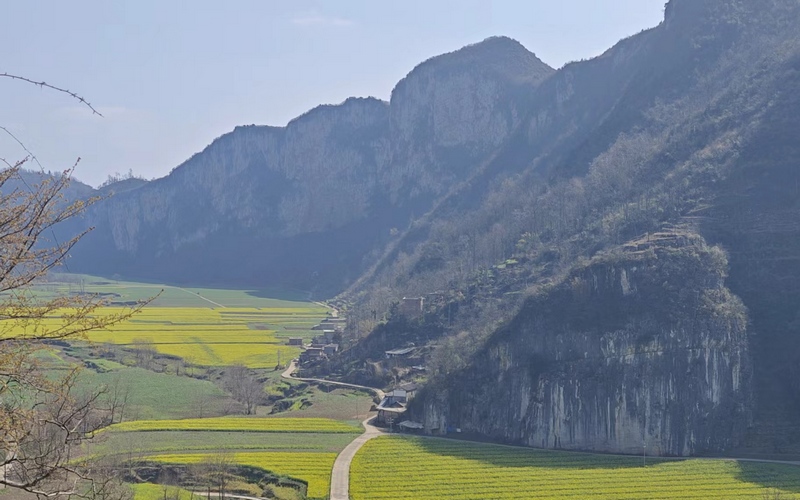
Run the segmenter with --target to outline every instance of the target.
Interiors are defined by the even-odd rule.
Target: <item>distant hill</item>
[[[655,454],[674,455],[730,453],[777,456],[800,453],[800,187],[800,121],[800,4],[795,0],[670,0],[663,24],[621,41],[599,57],[552,70],[512,39],[494,38],[423,62],[395,87],[390,102],[359,98],[312,110],[283,127],[240,127],[220,138],[164,178],[118,194],[92,209],[87,222],[98,227],[76,250],[71,266],[85,271],[189,282],[286,285],[333,297],[352,323],[349,349],[316,370],[367,383],[385,383],[406,376],[407,370],[383,361],[384,351],[413,343],[427,369],[427,386],[412,404],[410,416],[424,423],[429,433],[455,429],[500,441],[552,448],[639,452],[643,444]],[[403,297],[425,298],[423,318],[404,318],[396,304]]]

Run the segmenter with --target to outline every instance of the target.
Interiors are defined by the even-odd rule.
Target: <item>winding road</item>
[[[351,463],[355,455],[366,442],[383,434],[382,430],[370,424],[370,418],[361,422],[366,431],[358,437],[339,453],[334,464],[331,479],[331,487],[329,500],[349,500],[349,476]],[[292,376],[297,367],[293,360],[281,376],[287,379],[333,385],[355,389],[368,390],[382,399],[385,395],[382,390],[365,386],[312,378],[296,378]]]

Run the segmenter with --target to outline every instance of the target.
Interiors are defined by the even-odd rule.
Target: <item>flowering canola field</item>
[[[308,498],[326,498],[330,489],[330,478],[337,453],[305,452],[243,452],[231,454],[232,461],[240,465],[255,467],[270,471],[274,473],[287,476],[305,481],[308,485]],[[149,457],[149,459],[164,463],[180,464],[199,463],[206,459],[209,455],[197,454],[167,454]]]
[[[758,499],[765,498],[800,499],[800,467],[789,465],[713,460],[687,460],[661,461],[642,466],[642,459],[574,453],[533,450],[437,439],[392,436],[372,439],[356,454],[351,466],[350,489],[352,500],[412,498],[416,500],[437,499],[518,499],[522,498],[551,499],[621,500],[626,499]]]
[[[182,419],[172,420],[138,420],[119,423],[108,427],[105,431],[116,432],[163,431],[228,431],[251,432],[296,433],[349,433],[360,434],[364,429],[340,421],[323,418],[272,418],[221,417],[217,418]]]
[[[290,336],[310,336],[310,326],[324,317],[325,309],[313,307],[240,308],[215,308],[146,307],[129,320],[102,330],[95,330],[88,333],[87,338],[91,342],[116,344],[134,347],[143,341],[150,342],[159,353],[177,356],[193,364],[211,366],[220,366],[240,364],[253,368],[273,367],[278,363],[278,351],[283,362],[298,356],[301,350],[296,347],[286,345],[286,338]],[[62,320],[56,316],[34,326],[39,330],[54,330],[62,324]],[[309,332],[284,330],[284,325],[307,325]],[[120,308],[107,307],[99,311],[98,316],[123,312]],[[26,334],[23,326],[16,334]],[[29,335],[33,326],[27,326]]]

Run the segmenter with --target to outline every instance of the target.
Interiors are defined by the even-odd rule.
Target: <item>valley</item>
[[[158,296],[153,302],[130,320],[106,332],[92,332],[89,338],[53,347],[42,360],[50,370],[59,371],[81,364],[80,382],[92,386],[104,384],[125,399],[116,423],[102,429],[84,446],[82,454],[125,469],[136,500],[192,498],[222,486],[214,480],[214,467],[225,469],[227,494],[284,499],[329,499],[331,475],[337,455],[364,431],[359,421],[374,417],[375,402],[369,391],[356,391],[330,384],[293,380],[284,366],[278,366],[271,351],[258,351],[258,343],[284,349],[288,336],[310,338],[316,332],[310,328],[327,316],[325,308],[307,302],[255,297],[254,292],[216,289],[191,289],[189,293],[160,285],[114,281],[88,276],[58,276],[68,282],[51,282],[37,287],[36,293],[99,294],[112,298],[111,308]],[[642,485],[647,484],[647,498],[759,498],[764,495],[800,495],[800,477],[797,466],[729,460],[666,460],[653,457],[628,457],[535,450],[453,439],[388,434],[366,442],[355,454],[349,473],[351,499],[396,498],[399,491],[414,498],[518,498],[534,495],[538,498],[642,498]],[[224,384],[224,370],[237,362],[249,368],[264,386],[251,416]],[[141,345],[131,341],[133,334],[152,341],[153,351],[144,366],[137,352]],[[212,348],[217,356],[188,360],[180,355]],[[243,342],[251,352],[239,359]]]
[[[301,13],[271,2],[251,2],[246,12],[219,3],[205,30],[164,41],[141,65],[127,64],[94,92],[107,102],[97,108],[71,89],[1,71],[0,82],[44,91],[73,105],[20,112],[0,124],[11,147],[0,170],[0,487],[0,499],[173,500],[211,498],[305,500],[566,498],[800,500],[800,54],[800,0],[673,0],[655,5],[659,21],[593,45],[590,57],[552,59],[568,38],[615,26],[646,3],[582,1],[569,15],[584,19],[537,48],[552,2],[493,2],[460,9],[425,4],[449,21],[426,24],[419,5],[386,16],[384,4],[327,3],[330,12]],[[174,33],[183,15],[164,16],[145,2],[94,30],[77,30],[61,37],[95,36],[70,50],[108,65],[144,54],[138,47]],[[91,129],[99,136],[88,145],[93,174],[136,161],[160,177],[114,173],[95,187],[78,181],[78,162],[51,170],[52,151],[33,154],[41,142],[68,148]],[[116,31],[136,11],[150,36]],[[18,119],[37,132],[29,148],[9,127]],[[492,36],[494,23],[517,25],[525,37]],[[475,16],[468,34],[444,34],[463,15]],[[177,85],[166,94],[149,79],[169,72]],[[158,95],[128,100],[121,83],[137,82],[127,93],[157,88]],[[126,42],[119,53],[95,54],[118,36]],[[98,166],[98,150],[119,152],[110,165]],[[160,112],[203,87],[168,117]],[[64,125],[62,133],[41,132],[42,124]],[[96,83],[85,68],[73,81]]]

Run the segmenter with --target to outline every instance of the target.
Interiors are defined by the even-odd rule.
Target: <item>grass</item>
[[[643,468],[641,459],[633,458],[521,449],[491,445],[435,439],[391,436],[372,439],[357,453],[352,464],[350,492],[353,499],[393,499],[398,497],[397,485],[401,483],[403,496],[420,500],[444,498],[455,499],[513,499],[522,498],[555,499],[571,498],[576,499],[754,499],[779,497],[787,500],[800,492],[800,468],[788,465],[741,463],[735,461],[691,460],[658,461]],[[375,478],[391,478],[390,482]]]
[[[335,420],[353,420],[359,422],[366,418],[373,403],[372,396],[365,392],[346,389],[335,389],[328,392],[313,386],[311,386],[298,396],[284,399],[293,402],[293,407],[284,412],[278,413],[275,417],[308,417],[331,418]],[[297,406],[306,406],[299,410]],[[272,393],[277,392],[272,389]]]
[[[107,360],[101,360],[103,368],[109,371],[102,372],[86,369],[81,372],[79,379],[80,386],[90,389],[102,386],[119,386],[128,391],[128,400],[123,416],[126,420],[133,419],[172,419],[203,416],[214,416],[223,414],[231,399],[213,382],[158,373],[138,368],[127,367]]]
[[[180,286],[165,284],[136,282],[105,278],[87,275],[62,273],[54,275],[53,282],[37,284],[33,289],[35,293],[43,297],[61,296],[69,294],[84,293],[100,294],[114,302],[133,302],[159,297],[150,305],[156,307],[231,307],[254,308],[294,307],[299,303],[310,304],[306,299],[307,293],[277,289],[235,289]]]
[[[305,481],[308,485],[308,498],[326,498],[330,489],[330,479],[334,461],[337,453],[281,452],[242,452],[232,454],[232,459],[236,464],[260,468],[278,474]],[[158,462],[174,464],[183,464],[200,463],[209,456],[201,454],[163,454],[149,458]]]
[[[217,418],[166,420],[138,420],[119,423],[107,428],[108,432],[165,431],[229,431],[275,433],[323,433],[346,434],[360,434],[364,429],[335,420],[320,418],[257,418],[235,417],[221,417]]]

